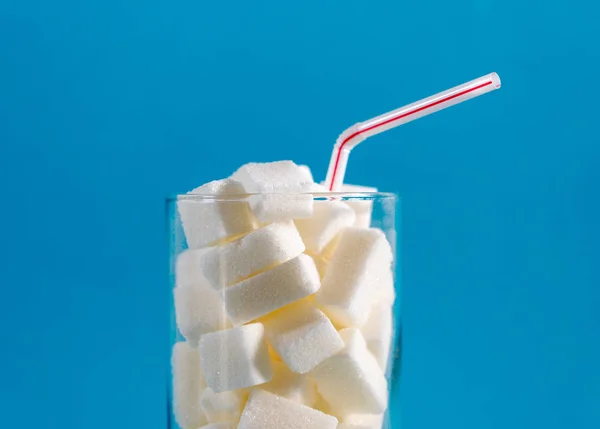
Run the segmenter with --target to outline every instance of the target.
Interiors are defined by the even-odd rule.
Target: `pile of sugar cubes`
[[[230,178],[211,182],[193,190],[189,194],[210,194],[211,198],[179,198],[178,210],[188,246],[177,258],[174,297],[178,328],[185,340],[176,343],[172,350],[173,408],[178,425],[184,429],[381,429],[388,403],[388,387],[385,375],[392,336],[392,306],[395,299],[392,268],[393,253],[383,231],[369,227],[372,205],[370,201],[315,200],[310,192],[326,192],[326,188],[314,182],[309,169],[289,161],[243,165]],[[349,191],[372,191],[367,188],[353,187]]]

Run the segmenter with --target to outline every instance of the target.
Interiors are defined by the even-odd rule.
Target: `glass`
[[[397,394],[400,381],[401,337],[400,285],[396,260],[396,194],[361,191],[318,194],[180,195],[167,200],[171,300],[169,304],[171,329],[169,348],[168,429],[196,429],[217,421],[224,423],[214,428],[237,428],[241,418],[240,428],[283,428],[290,415],[311,429],[336,428],[334,417],[348,428],[360,426],[388,429],[396,427],[400,412]],[[313,208],[312,218],[259,225],[251,213],[263,204],[277,204],[283,208],[308,202]],[[261,411],[271,415],[261,423]],[[337,287],[341,281],[347,289]]]

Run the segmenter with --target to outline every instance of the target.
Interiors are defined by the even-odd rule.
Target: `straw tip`
[[[490,74],[490,77],[492,81],[493,86],[497,89],[501,87],[501,80],[499,76],[496,72],[494,72]]]

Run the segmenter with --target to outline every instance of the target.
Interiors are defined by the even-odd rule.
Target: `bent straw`
[[[343,181],[350,152],[353,148],[367,138],[374,135],[467,100],[500,88],[501,84],[499,77],[495,72],[447,90],[395,110],[363,122],[358,123],[347,129],[339,136],[334,147],[327,175],[326,185],[330,191],[340,191]]]

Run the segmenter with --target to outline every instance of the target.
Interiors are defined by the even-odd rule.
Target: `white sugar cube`
[[[314,406],[317,396],[316,387],[313,381],[309,379],[306,375],[293,372],[284,364],[280,362],[273,362],[274,375],[271,381],[260,386],[260,388],[282,397],[298,402],[310,407]]]
[[[377,285],[384,273],[389,270],[392,262],[392,253],[390,245],[382,231],[377,229],[366,229],[350,227],[342,231],[336,250],[331,259],[326,274],[323,279],[322,286],[317,295],[317,301],[323,310],[335,324],[344,327],[358,327],[365,323],[370,311],[372,303],[377,297]]]
[[[329,319],[311,302],[305,299],[287,306],[267,316],[262,319],[268,340],[282,360],[292,371],[299,373],[306,373],[323,361],[333,355],[344,347],[344,342]]]
[[[310,178],[311,181],[314,181],[312,173],[310,169],[311,168],[306,165],[298,165],[298,168],[303,171],[306,177]]]
[[[260,222],[267,223],[308,217],[312,214],[313,204],[313,196],[306,193],[311,191],[313,183],[311,175],[291,161],[279,161],[268,163],[249,163],[239,168],[231,177],[242,184],[246,193],[258,193],[263,194],[250,197],[249,201],[253,212]]]
[[[201,262],[203,255],[208,249],[190,249],[184,251],[177,256],[175,267],[175,277],[177,286],[187,286],[199,284],[209,285],[210,284],[204,275]]]
[[[316,382],[318,391],[331,407],[337,416],[345,416],[351,414],[379,414],[384,412],[387,407],[388,395],[387,382],[376,360],[368,350],[364,338],[358,329],[342,329],[340,334],[345,344],[344,349],[323,362],[313,369],[309,375]]]
[[[223,289],[225,307],[230,320],[237,326],[256,319],[282,307],[316,292],[320,286],[319,274],[311,257],[302,253],[295,258],[276,267],[227,288]]]
[[[237,429],[336,429],[338,421],[335,417],[323,413],[319,411],[301,404],[260,389],[255,389],[250,396],[242,415]]]
[[[313,209],[313,195],[304,193],[291,193],[287,194],[281,193],[269,194],[253,195],[248,198],[253,212],[261,223],[268,223],[310,217]]]
[[[244,194],[244,187],[238,182],[229,178],[208,183],[189,192],[187,196],[180,198],[177,204],[188,246],[191,249],[203,248],[226,239],[244,234],[255,228],[255,220],[250,210],[248,202],[242,199],[229,201],[219,200],[218,196],[224,198],[228,195],[239,194]],[[202,199],[202,194],[217,197],[217,199]],[[193,198],[196,194],[199,198]]]
[[[198,351],[185,342],[177,342],[173,348],[171,362],[172,366],[173,396],[173,408],[176,420],[179,425],[184,428],[192,427],[195,428],[206,424],[207,420],[200,404],[200,396],[206,385],[201,369],[200,358]]]
[[[352,414],[344,418],[346,419],[338,426],[338,429],[342,428],[351,429],[380,429],[383,427],[384,419],[384,414],[368,415],[370,414]]]
[[[296,219],[295,223],[308,251],[317,255],[321,254],[329,243],[335,238],[344,227],[353,226],[355,219],[355,213],[349,206],[339,201],[316,201],[314,204],[313,214],[310,218],[304,219]]]
[[[264,270],[288,261],[302,253],[305,247],[301,237],[292,221],[285,222],[273,223],[258,229],[237,240],[221,246],[217,246],[207,249],[200,258],[200,265],[205,276],[216,289],[229,286]]]
[[[174,299],[176,311],[176,317],[177,325],[181,333],[194,347],[202,334],[229,328],[232,326],[227,316],[222,300],[217,291],[207,284],[196,284],[188,286],[179,286],[174,289]]]
[[[322,396],[317,393],[317,399],[313,408],[335,417],[340,421],[337,429],[343,428],[350,429],[382,429],[385,418],[385,414],[337,414],[328,403],[324,400]]]
[[[312,408],[314,408],[326,414],[332,415],[340,420],[341,420],[339,416],[335,416],[333,411],[330,406],[318,392],[318,389],[317,391],[316,400]]]
[[[352,198],[344,202],[356,213],[354,226],[362,228],[370,228],[373,206],[373,201],[369,199]],[[377,192],[377,188],[345,184],[341,186],[343,192],[356,193],[356,194]]]
[[[393,306],[396,296],[394,281],[394,273],[391,269],[384,271],[381,275],[377,285],[376,297],[375,301],[378,302],[385,303],[389,306]]]
[[[316,266],[319,273],[321,279],[323,279],[326,273],[329,262],[327,259],[321,256],[315,255],[308,253],[306,253],[310,256],[311,256]]]
[[[337,428],[338,429],[381,429],[382,425],[377,426],[375,425],[366,424],[362,423],[347,423],[343,422],[345,423],[340,423]]]
[[[205,334],[200,338],[199,347],[202,368],[206,379],[206,384],[216,393],[253,386],[267,382],[271,380],[273,372],[264,335],[264,326],[260,323],[255,323],[212,333]]]
[[[244,389],[232,390],[219,393],[215,393],[210,387],[206,387],[200,399],[202,407],[209,422],[238,421],[249,394],[248,389]]]
[[[310,172],[291,161],[275,161],[277,162],[257,163],[248,163],[239,168],[230,178],[236,180],[242,184],[246,192],[258,193],[297,192],[302,192],[311,189],[314,183],[311,176]]]
[[[382,370],[386,372],[393,332],[393,317],[391,307],[386,303],[379,303],[374,305],[367,321],[360,329],[366,341],[368,348],[374,356]]]
[[[203,426],[198,429],[236,429],[237,426],[235,422],[214,422],[216,423],[211,423],[205,426]]]
[[[360,193],[376,193],[378,188],[346,184],[342,184],[341,192],[354,195],[350,198],[344,201],[355,213],[355,220],[353,226],[361,228],[370,228],[373,208],[373,199],[366,197],[361,198]],[[329,192],[327,188],[323,186],[324,182],[321,184],[319,189],[325,192]]]

